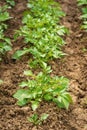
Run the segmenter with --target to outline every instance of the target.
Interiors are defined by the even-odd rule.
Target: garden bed
[[[15,50],[20,49],[21,49],[24,43],[23,42],[22,38],[19,38],[16,43],[15,41],[14,43],[13,38],[14,30],[18,29],[20,25],[22,25],[21,21],[24,9],[25,11],[26,9],[26,5],[27,1],[23,0],[16,0],[16,5],[9,11],[11,16],[14,18],[8,22],[9,26],[9,27],[6,33],[6,35],[10,37],[12,39],[13,43],[13,50],[9,52],[3,60],[3,61],[0,65],[0,77],[4,82],[4,83],[0,88],[0,129],[3,130],[87,130],[87,51],[83,51],[85,47],[87,50],[87,33],[83,30],[80,29],[82,22],[80,18],[81,13],[81,9],[77,6],[77,4],[76,0],[64,0],[60,2],[63,10],[66,14],[66,15],[61,22],[70,30],[70,34],[67,36],[65,38],[67,44],[63,47],[64,52],[67,54],[64,58],[52,61],[51,63],[53,71],[53,75],[61,76],[65,76],[66,77],[70,80],[69,91],[71,95],[73,100],[73,104],[71,104],[68,110],[58,108],[55,104],[46,102],[42,102],[40,106],[37,110],[37,113],[40,115],[45,112],[49,114],[49,116],[47,120],[42,123],[42,125],[38,126],[34,126],[32,123],[28,122],[27,117],[31,116],[33,113],[32,109],[31,109],[30,105],[22,107],[17,106],[16,101],[13,97],[13,95],[16,91],[18,88],[18,84],[25,78],[23,74],[23,71],[28,68],[27,62],[29,58],[28,59],[29,55],[28,56],[24,56],[21,60],[17,61],[12,59],[11,57],[15,51]],[[0,3],[2,6],[3,4],[3,0]]]

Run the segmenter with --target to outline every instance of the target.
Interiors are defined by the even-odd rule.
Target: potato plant
[[[57,106],[61,108],[66,108],[67,110],[69,106],[69,103],[73,102],[72,101],[72,100],[68,92],[66,92],[68,88],[69,79],[68,81],[68,79],[63,77],[59,77],[55,76],[56,77],[52,77],[48,74],[43,74],[45,73],[41,72],[37,75],[35,75],[30,71],[26,71],[25,74],[29,76],[29,79],[26,81],[21,82],[19,86],[21,87],[21,89],[17,91],[14,95],[15,98],[18,99],[18,105],[22,106],[28,104],[26,103],[31,103],[31,106],[33,110],[36,110],[38,107],[41,101],[45,100],[46,101],[51,101],[57,104]],[[31,80],[30,78],[31,76]],[[24,89],[25,88],[27,89]]]
[[[9,13],[6,11],[8,7],[9,6],[2,6],[4,7],[0,7],[0,60],[1,58],[1,57],[4,53],[5,55],[5,51],[6,52],[10,50],[11,50],[11,43],[10,38],[6,37],[4,34],[4,32],[7,28],[7,24],[5,22],[10,19]]]

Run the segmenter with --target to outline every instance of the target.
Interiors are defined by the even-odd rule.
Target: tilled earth
[[[63,24],[68,28],[69,28],[70,33],[69,35],[65,37],[66,43],[67,43],[63,49],[67,54],[64,58],[59,60],[55,60],[50,63],[52,65],[53,71],[53,75],[64,76],[70,79],[70,86],[69,91],[71,94],[73,99],[73,103],[68,110],[62,109],[62,110],[58,108],[55,104],[51,103],[43,102],[38,109],[37,112],[40,115],[45,112],[49,114],[49,116],[47,120],[43,122],[43,124],[39,126],[35,126],[31,123],[27,121],[27,117],[31,116],[34,113],[31,109],[30,105],[22,107],[20,107],[16,105],[16,101],[13,97],[13,95],[16,91],[18,88],[18,83],[24,79],[23,71],[28,68],[27,61],[28,63],[28,56],[23,57],[20,61],[15,61],[11,59],[11,57],[15,50],[22,48],[24,45],[22,38],[18,39],[18,41],[14,43],[13,38],[14,30],[18,29],[21,24],[21,19],[23,15],[23,11],[26,10],[26,5],[27,1],[23,0],[15,0],[16,2],[16,6],[10,10],[9,11],[13,19],[12,19],[8,22],[9,26],[9,28],[6,33],[7,37],[9,35],[12,40],[13,46],[13,50],[7,54],[5,59],[3,61],[0,66],[0,79],[4,79],[4,83],[0,88],[0,130],[87,130],[87,51],[83,51],[85,47],[87,50],[87,33],[84,31],[80,29],[82,22],[80,18],[81,13],[81,9],[77,6],[76,0],[63,0],[59,1],[61,4],[62,8],[66,13],[66,17],[63,18],[62,23]],[[3,5],[4,0],[0,0],[0,5]]]

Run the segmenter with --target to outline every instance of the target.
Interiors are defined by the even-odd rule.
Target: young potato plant
[[[84,6],[83,8],[82,6],[82,13],[83,13],[81,17],[83,19],[83,23],[82,28],[87,30],[87,0],[78,0],[78,4]]]
[[[6,11],[8,7],[9,6],[2,6],[4,7],[0,7],[0,58],[1,60],[1,56],[6,52],[10,50],[11,50],[11,42],[9,38],[7,37],[5,37],[4,32],[7,28],[7,26],[5,22],[10,19],[9,13]]]
[[[45,113],[43,113],[39,119],[39,116],[37,114],[33,114],[32,116],[28,118],[28,122],[29,121],[35,125],[39,125],[42,124],[43,121],[47,119],[49,115]]]
[[[28,47],[23,49],[24,50],[18,50],[13,56],[14,59],[18,59],[23,55],[27,53],[31,53],[33,55],[33,59],[30,59],[29,63],[30,65],[30,67],[34,67],[34,68],[39,66],[42,67],[44,63],[45,64],[49,62],[48,61],[53,59],[54,58],[59,58],[65,55],[61,50],[61,48],[65,43],[62,37],[66,33],[68,33],[68,30],[63,26],[59,24],[60,18],[66,15],[61,11],[60,5],[56,2],[54,2],[54,0],[49,1],[49,0],[44,1],[42,0],[35,0],[34,2],[31,0],[29,0],[28,6],[29,8],[30,9],[24,12],[24,16],[22,21],[23,25],[20,29],[19,32],[18,30],[15,36],[15,39],[20,36],[23,36],[24,38],[25,43],[27,43]]]
[[[65,108],[68,109],[69,105],[72,101],[71,97],[67,91],[68,87],[69,80],[67,78],[61,77],[56,77],[58,76],[53,77],[48,74],[46,74],[42,72],[38,73],[40,74],[35,75],[32,73],[33,72],[29,70],[24,72],[25,75],[29,76],[29,79],[26,81],[25,81],[22,82],[18,85],[22,88],[20,89],[14,94],[14,99],[15,97],[18,101],[18,105],[23,106],[29,103],[31,103],[31,106],[34,111],[39,107],[40,103],[40,102],[45,101],[53,102],[57,104],[57,106],[61,108]]]

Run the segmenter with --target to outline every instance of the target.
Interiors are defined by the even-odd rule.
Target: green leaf
[[[12,6],[15,6],[15,1],[13,0],[6,0],[6,2]]]
[[[10,39],[6,37],[4,40],[6,40],[4,41],[10,45],[11,45],[11,40]]]
[[[0,43],[0,48],[4,48],[5,45],[1,42]]]
[[[26,70],[25,72],[24,70],[24,75],[29,76],[33,76],[33,74],[31,70]]]
[[[35,124],[38,124],[38,115],[37,114],[33,114],[32,116],[28,118],[28,122],[29,121]]]
[[[48,93],[49,94],[44,95],[44,99],[47,101],[51,101],[53,97],[52,96],[52,95]]]
[[[78,4],[81,5],[87,5],[87,0],[78,0]]]
[[[17,101],[17,103],[19,106],[23,106],[27,104],[28,102],[28,100],[24,99],[20,101]]]
[[[9,13],[7,12],[3,12],[5,13],[1,13],[0,16],[0,22],[3,22],[9,19],[10,19]]]
[[[31,98],[31,96],[29,92],[29,90],[28,90],[21,89],[17,91],[13,96],[14,98],[18,99],[18,104],[21,105],[21,106],[26,104],[27,102],[27,100],[25,100]]]
[[[21,56],[22,56],[29,52],[29,49],[25,48],[24,50],[20,50],[16,51],[12,57],[13,59],[17,59],[17,60],[21,58]]]
[[[30,103],[32,103],[31,107],[32,107],[33,112],[34,111],[38,108],[39,104],[39,102],[37,101],[33,101]]]
[[[19,86],[23,88],[24,87],[28,85],[28,82],[26,81],[24,81],[20,83]]]
[[[42,113],[40,120],[43,121],[47,119],[49,115],[49,114],[44,113],[43,115]]]
[[[58,104],[57,105],[61,108],[65,108],[68,109],[70,103],[72,103],[72,99],[70,95],[67,93],[65,92],[63,93],[59,96],[58,97],[53,99],[54,102]]]
[[[67,110],[69,106],[69,102],[65,99],[63,97],[62,101],[63,100],[64,105]]]
[[[28,3],[27,6],[28,8],[32,8],[33,6],[33,5]]]
[[[7,45],[6,45],[2,48],[6,51],[8,51],[12,50],[11,46]]]

